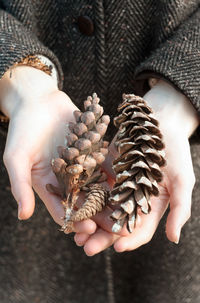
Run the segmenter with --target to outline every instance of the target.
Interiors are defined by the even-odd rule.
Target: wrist
[[[17,66],[6,72],[0,81],[0,108],[3,113],[10,118],[16,107],[23,105],[37,104],[37,102],[40,102],[40,98],[45,94],[48,94],[54,91],[58,90],[57,83],[55,79],[48,75],[44,72],[35,68],[27,66]]]
[[[198,126],[199,124],[199,120],[197,112],[187,97],[173,87],[173,86],[162,80],[159,80],[156,85],[152,87],[150,91],[146,94],[145,94],[144,98],[153,110],[154,114],[160,123],[161,130],[163,127],[165,132],[171,128],[174,132],[178,132],[181,135],[186,136],[188,139]]]

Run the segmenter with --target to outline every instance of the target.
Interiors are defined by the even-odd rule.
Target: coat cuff
[[[135,72],[135,79],[142,83],[144,90],[145,86],[145,79],[144,75],[148,73],[152,73],[156,74],[160,77],[169,82],[182,92],[191,102],[200,115],[200,48],[199,44],[200,24],[199,20],[200,16],[200,8],[195,13],[182,23],[170,37],[156,48],[137,68]]]
[[[29,55],[20,61],[14,64],[10,69],[12,72],[12,68],[14,68],[17,66],[30,66],[34,68],[38,69],[44,72],[52,77],[59,86],[58,79],[58,72],[56,68],[54,63],[48,58],[42,55]]]

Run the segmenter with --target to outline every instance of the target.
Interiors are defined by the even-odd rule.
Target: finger
[[[87,241],[84,246],[84,250],[87,256],[92,256],[98,253],[99,253],[112,245],[114,242],[119,236],[111,233],[109,233],[99,228],[96,232],[95,234],[91,235]]]
[[[179,182],[175,182],[172,190],[170,193],[170,212],[167,219],[166,228],[166,233],[169,240],[178,244],[180,237],[181,230],[183,226],[190,217],[191,213],[192,193],[193,188],[193,184],[188,185],[182,184]]]
[[[110,207],[106,207],[103,211],[98,213],[98,214],[93,217],[93,219],[96,223],[99,226],[106,231],[112,233],[112,227],[114,223],[114,222],[110,217],[113,211]],[[126,227],[124,226],[120,232],[119,233],[119,234],[124,236],[129,234]]]
[[[85,245],[85,244],[89,237],[89,235],[85,233],[76,233],[74,237],[74,240],[77,245],[77,246],[81,246]]]
[[[108,154],[105,159],[101,166],[102,170],[106,173],[108,180],[110,186],[112,187],[114,185],[116,176],[112,166],[112,163],[114,159],[112,155],[110,154]]]
[[[89,219],[86,220],[78,222],[75,222],[74,225],[74,229],[76,233],[84,233],[89,235],[93,234],[96,230],[97,226],[95,222],[93,220]]]
[[[114,244],[114,248],[117,252],[121,252],[133,250],[147,243],[151,240],[164,213],[168,205],[167,197],[162,198],[162,193],[160,198],[156,197],[158,198],[153,197],[152,200],[152,209],[150,213],[146,215],[147,214],[141,214],[140,217],[140,224],[136,225],[132,233],[127,236],[120,237]]]
[[[11,190],[14,197],[18,204],[18,218],[22,220],[28,219],[32,215],[34,211],[35,205],[35,200],[34,193],[32,189],[31,178],[31,169],[29,159],[24,154],[20,153],[11,153],[5,151],[4,156],[4,162],[7,169],[11,185]]]
[[[63,220],[64,214],[64,208],[61,202],[61,197],[51,193],[46,189],[46,185],[48,184],[52,184],[55,186],[59,186],[56,182],[55,177],[53,173],[50,168],[49,168],[45,175],[39,172],[35,173],[32,179],[33,187],[36,192],[40,198],[44,203],[48,211],[51,215],[56,223],[62,226],[64,222]]]
[[[102,168],[106,173],[108,177],[109,182],[110,180],[110,183],[111,187],[114,183],[115,178],[116,176],[112,166],[113,160],[119,156],[119,155],[115,146],[116,137],[116,135],[109,146],[109,150],[108,155],[107,155],[105,160],[102,164]]]
[[[35,190],[41,199],[45,204],[46,207],[51,215],[55,221],[57,223],[62,226],[63,225],[64,209],[60,197],[51,193],[46,189],[46,185],[48,184],[52,184],[56,187],[58,187],[59,186],[51,169],[46,170],[45,178],[40,172],[35,173],[32,182],[33,180],[33,185]],[[89,219],[83,221],[74,223],[74,231],[78,233],[86,233],[89,235],[95,232],[96,230],[96,224],[93,220]],[[81,206],[83,202],[83,195],[80,195],[78,201],[77,205]]]

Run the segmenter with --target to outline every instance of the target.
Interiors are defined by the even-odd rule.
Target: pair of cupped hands
[[[12,193],[18,204],[18,218],[25,221],[33,214],[35,205],[34,189],[46,206],[54,220],[61,225],[64,212],[59,197],[50,193],[46,189],[46,184],[50,183],[56,185],[56,179],[51,168],[51,160],[57,156],[56,147],[64,144],[66,123],[74,120],[73,113],[77,108],[66,94],[58,89],[56,81],[52,77],[37,69],[26,66],[18,66],[6,72],[0,82],[0,108],[10,119],[9,130],[4,155],[4,162],[9,175]],[[155,116],[160,123],[160,129],[163,135],[167,165],[163,169],[163,181],[159,184],[160,196],[151,198],[152,209],[149,215],[141,214],[133,233],[129,234],[125,227],[118,235],[111,232],[113,223],[109,216],[112,211],[109,207],[91,219],[76,223],[74,227],[75,233],[74,240],[78,246],[83,246],[85,252],[88,256],[92,256],[104,250],[108,247],[114,245],[114,249],[118,252],[133,250],[150,241],[155,232],[160,220],[168,207],[170,208],[166,224],[166,234],[168,239],[175,243],[179,242],[181,229],[190,216],[191,212],[191,198],[195,180],[188,138],[199,124],[196,112],[188,99],[171,85],[160,79],[155,86],[143,97],[152,108]],[[105,170],[108,176],[109,187],[113,185],[114,179],[112,169],[112,160],[115,155],[114,144],[111,144],[110,152],[106,160]]]

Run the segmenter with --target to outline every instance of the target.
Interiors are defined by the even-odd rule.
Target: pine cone
[[[114,119],[114,123],[119,129],[116,141],[116,146],[120,155],[113,163],[113,168],[116,174],[116,182],[109,198],[111,204],[119,206],[112,214],[111,217],[115,222],[113,226],[113,232],[118,232],[126,222],[129,232],[132,232],[136,220],[138,208],[139,207],[143,213],[148,214],[151,209],[150,201],[149,200],[152,195],[157,196],[159,195],[158,184],[162,179],[162,173],[160,169],[165,163],[162,138],[158,125],[158,121],[152,116],[152,110],[141,97],[136,96],[132,94],[128,95],[123,94],[123,103],[118,108],[119,115]]]
[[[77,111],[79,110],[74,111],[74,115],[76,122],[71,122],[68,124],[67,143],[67,147],[59,146],[58,148],[59,158],[52,160],[52,169],[56,176],[60,187],[58,188],[50,184],[47,185],[47,189],[51,192],[61,195],[63,204],[65,209],[65,215],[62,230],[70,232],[72,228],[72,218],[77,221],[79,215],[75,216],[75,204],[77,199],[77,195],[80,190],[88,188],[89,185],[95,182],[101,182],[106,180],[105,174],[100,171],[100,165],[105,159],[105,157],[108,152],[108,142],[103,141],[103,137],[106,132],[110,119],[108,115],[103,115],[103,107],[99,105],[99,99],[95,93],[91,98],[90,95],[84,103],[85,112]],[[96,212],[103,207],[104,201],[100,202],[100,198],[105,199],[106,197],[105,193],[92,199],[93,203],[91,203],[91,194],[87,195],[90,201],[89,205],[91,208],[91,216]],[[83,207],[85,213],[86,208],[88,209],[87,200]],[[77,212],[82,213],[80,208]],[[94,192],[94,187],[91,191]]]
[[[91,185],[90,189],[86,197],[86,200],[82,207],[75,213],[73,215],[71,218],[71,221],[75,222],[84,220],[93,216],[97,214],[97,212],[100,212],[105,206],[108,199],[108,192],[102,185],[98,184],[93,184],[95,185]]]

